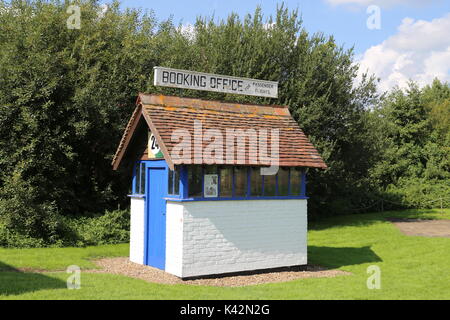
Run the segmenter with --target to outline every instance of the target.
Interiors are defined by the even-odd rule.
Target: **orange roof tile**
[[[192,145],[189,159],[184,159],[184,163],[194,163],[194,141],[202,141],[202,146],[201,152],[202,158],[201,164],[217,164],[254,165],[251,159],[258,151],[258,144],[250,144],[249,140],[261,138],[261,132],[267,131],[267,153],[271,155],[271,133],[273,129],[278,130],[279,136],[279,149],[278,166],[290,166],[326,168],[326,165],[316,150],[291,116],[286,106],[273,106],[241,104],[168,96],[140,94],[137,102],[138,106],[128,124],[113,160],[112,164],[114,169],[118,167],[127,147],[140,116],[144,117],[150,129],[157,139],[166,160],[171,168],[177,163],[176,159],[172,159],[171,152],[178,142],[172,141],[172,135],[176,129],[183,130],[190,134]],[[212,142],[204,140],[208,129],[215,129],[223,135],[223,162],[212,158],[206,147]],[[227,146],[225,141],[230,129],[239,130],[245,130],[237,133],[244,134],[248,137],[238,136],[232,143],[235,152],[226,156]],[[201,124],[202,130],[194,130],[195,123]],[[260,161],[258,165],[267,165],[270,163]]]

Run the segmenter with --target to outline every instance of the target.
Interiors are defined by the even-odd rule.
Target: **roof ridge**
[[[224,113],[240,115],[248,115],[266,117],[280,118],[278,117],[290,118],[290,112],[283,112],[277,113],[273,111],[269,113],[269,110],[248,110],[248,108],[241,108],[233,110],[234,109],[229,108],[218,110],[217,108],[210,106],[178,106],[155,104],[143,104],[143,108],[152,107],[160,107],[165,109],[169,111],[173,111],[177,109],[194,110],[199,113],[218,113],[216,114]]]
[[[178,106],[176,107],[186,106],[185,103],[195,103],[199,104],[208,103],[224,105],[235,106],[260,107],[271,108],[287,109],[290,107],[286,105],[267,104],[263,104],[245,103],[222,101],[216,100],[211,100],[199,98],[182,97],[167,95],[161,95],[145,93],[139,93],[138,98],[138,103],[140,102],[145,105],[166,105],[170,102],[170,106]],[[178,104],[174,104],[174,102],[178,102]]]

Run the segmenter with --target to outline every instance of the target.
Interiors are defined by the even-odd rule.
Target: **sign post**
[[[278,97],[278,82],[237,77],[211,74],[192,71],[183,70],[161,67],[154,67],[154,86],[162,86],[178,88],[209,91],[236,94],[256,96],[276,98]]]

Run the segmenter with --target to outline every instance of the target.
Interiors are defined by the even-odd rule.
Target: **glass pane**
[[[139,194],[140,184],[140,164],[138,163],[135,168],[135,175],[134,192],[135,194]]]
[[[201,197],[202,195],[202,167],[197,165],[196,166],[192,166],[188,168],[188,196],[191,197]]]
[[[140,187],[140,194],[145,194],[145,187],[146,183],[145,178],[146,177],[145,170],[145,163],[141,163],[141,170]]]
[[[278,195],[281,196],[288,196],[289,194],[289,168],[281,167],[278,172]]]
[[[218,167],[214,165],[210,166],[205,166],[204,169],[204,173],[207,174],[217,174],[218,172]]]
[[[260,173],[260,168],[258,167],[252,167],[251,170],[251,178],[250,176],[251,184],[251,196],[261,196],[262,194],[262,176]]]
[[[232,197],[232,176],[233,170],[232,172],[232,167],[221,167],[220,170],[220,197]]]
[[[297,168],[291,168],[290,173],[290,179],[291,195],[295,195],[296,196],[300,195],[301,177],[301,170]]]
[[[180,168],[178,167],[176,167],[174,173],[173,171],[174,177],[174,193],[175,195],[179,195],[179,188],[180,180],[180,176],[179,171],[180,173]]]
[[[174,184],[173,186],[174,171],[173,171],[169,169],[168,180],[168,194],[172,195],[173,193],[173,188]]]
[[[264,178],[264,195],[267,196],[276,196],[276,175],[265,175]]]
[[[234,169],[235,189],[235,195],[233,196],[240,197],[245,197],[247,194],[247,168],[245,167],[235,167]]]

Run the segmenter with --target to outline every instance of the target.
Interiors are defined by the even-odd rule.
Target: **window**
[[[188,167],[188,198],[254,198],[263,196],[266,197],[300,197],[304,195],[302,179],[304,178],[303,171],[299,168],[292,168],[280,167],[276,175],[261,175],[261,167],[227,166],[202,166],[196,165]],[[178,187],[179,183],[179,174],[176,170],[175,172],[169,172],[169,190],[174,190],[175,194],[179,193]]]
[[[169,169],[168,180],[168,194],[171,195],[179,195],[179,183],[180,179],[179,174],[179,167],[176,167],[174,171],[173,171]]]
[[[220,197],[232,197],[233,174],[233,172],[232,167],[220,167],[220,172],[219,170],[220,178]]]
[[[175,195],[179,195],[180,179],[180,172],[179,168],[175,168],[174,177],[174,193]]]
[[[209,166],[205,166],[204,169],[204,173],[207,174],[218,174],[218,167],[215,165],[211,165]]]
[[[250,195],[253,196],[261,196],[262,194],[262,177],[263,177],[260,172],[260,167],[251,167],[250,172],[250,186],[251,190]]]
[[[246,197],[247,193],[247,168],[245,167],[235,167],[233,168],[234,174],[234,184],[235,188],[234,192],[234,196],[239,197]]]
[[[193,166],[191,166],[188,171],[188,196],[191,197],[202,197],[202,179],[203,171],[201,166],[197,165]]]
[[[276,196],[276,182],[277,176],[275,175],[264,175],[264,196]]]
[[[140,163],[138,164],[136,164],[134,176],[134,185],[133,192],[134,194],[138,194],[140,190]]]
[[[284,167],[280,167],[278,173],[278,195],[281,196],[288,196],[289,194],[289,168]]]
[[[290,173],[290,195],[295,196],[297,196],[301,194],[301,174],[302,174],[299,168],[291,168]]]
[[[146,183],[145,178],[146,180],[145,163],[141,162],[136,164],[135,174],[134,176],[135,180],[134,187],[134,193],[137,194],[145,194],[145,187]]]

